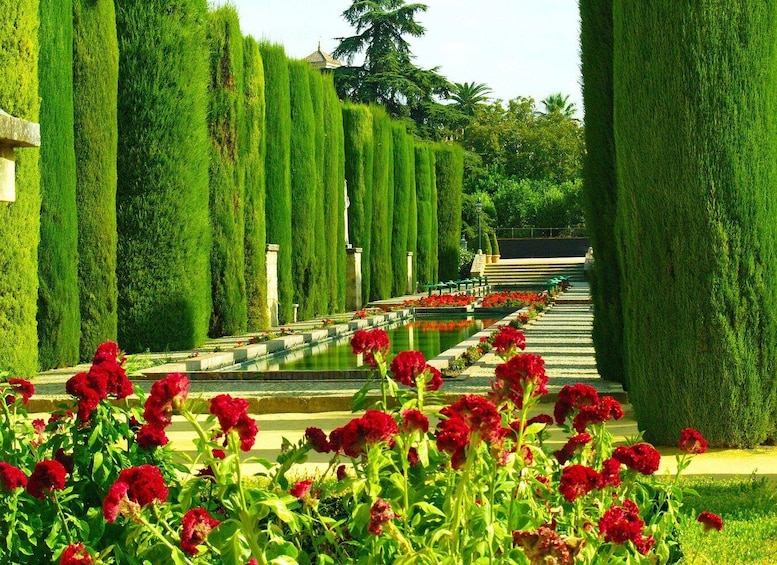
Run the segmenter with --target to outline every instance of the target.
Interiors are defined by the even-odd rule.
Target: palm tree
[[[549,95],[540,102],[545,106],[545,114],[547,115],[557,112],[568,118],[572,118],[577,110],[574,103],[569,101],[569,95],[564,95],[559,93]]]
[[[449,99],[453,100],[460,111],[466,115],[473,116],[477,105],[487,102],[489,98],[487,95],[493,91],[488,86],[482,83],[471,82],[471,83],[466,82],[464,83],[454,83],[450,98]]]

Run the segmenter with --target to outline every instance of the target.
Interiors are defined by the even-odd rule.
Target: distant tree
[[[454,101],[456,107],[463,113],[468,116],[474,116],[477,106],[489,101],[488,95],[493,91],[488,86],[482,83],[468,82],[462,83],[453,83],[450,99]]]
[[[545,108],[545,114],[559,113],[569,118],[575,117],[576,109],[574,102],[569,102],[569,95],[564,95],[560,93],[552,94],[541,101]]]

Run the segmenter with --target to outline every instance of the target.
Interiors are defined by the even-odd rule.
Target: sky
[[[427,30],[421,38],[408,38],[416,66],[424,68],[439,67],[438,72],[452,82],[469,82],[484,83],[492,89],[491,97],[506,100],[521,96],[532,96],[538,102],[550,94],[559,93],[568,95],[582,116],[582,102],[579,51],[579,14],[576,0],[424,0],[417,0],[428,6],[427,12],[418,12],[417,19]],[[330,53],[339,45],[335,38],[354,35],[356,31],[340,16],[351,4],[351,0],[229,0],[238,10],[243,34],[282,44],[290,58],[303,58],[316,50],[319,40],[323,50]]]

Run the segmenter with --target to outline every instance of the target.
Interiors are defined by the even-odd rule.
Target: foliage
[[[38,368],[36,309],[38,293],[38,251],[40,220],[40,193],[39,154],[37,149],[15,149],[16,185],[16,203],[0,202],[0,266],[0,319],[0,371],[10,371],[16,376],[27,376],[35,374]],[[3,47],[0,51],[0,64],[4,70],[0,80],[0,108],[13,116],[34,122],[39,121],[38,69],[38,2],[31,0],[2,0],[0,4],[0,37]]]
[[[561,93],[556,93],[547,96],[546,98],[541,101],[545,109],[545,114],[559,113],[568,118],[573,118],[576,111],[575,105],[573,102],[569,102],[569,95],[564,95]]]
[[[314,232],[316,236],[313,241],[314,257],[311,263],[311,278],[313,282],[315,302],[314,312],[318,315],[329,313],[329,289],[325,283],[326,271],[336,269],[333,264],[334,257],[329,258],[329,249],[327,242],[325,207],[326,206],[324,189],[325,163],[324,147],[325,139],[323,77],[321,72],[308,66],[308,75],[315,127],[316,191],[315,195]],[[338,222],[332,222],[336,226]]]
[[[279,322],[285,323],[293,318],[292,238],[291,225],[292,206],[290,156],[291,119],[289,74],[288,63],[283,46],[262,42],[260,46],[265,77],[266,127],[265,185],[266,189],[266,223],[267,243],[279,244],[278,263]]]
[[[79,296],[81,319],[80,357],[85,360],[102,341],[116,339],[118,330],[117,233],[117,210],[123,204],[117,201],[117,154],[118,135],[117,90],[119,66],[116,19],[113,0],[73,0],[73,74],[74,124],[77,188]]]
[[[438,193],[437,170],[436,164],[437,160],[437,154],[434,145],[429,145],[428,149],[430,164],[429,168],[430,184],[430,200],[431,204],[430,217],[433,222],[430,228],[431,234],[431,251],[429,256],[431,281],[437,281],[440,279],[439,264],[439,248],[440,230],[438,200]]]
[[[39,61],[40,122],[43,133],[40,152],[41,199],[39,256],[46,259],[38,262],[39,289],[37,310],[39,367],[44,370],[77,364],[79,360],[80,322],[78,274],[78,224],[76,204],[76,183],[73,112],[73,0],[64,0],[60,2],[40,2]]]
[[[293,295],[294,301],[300,305],[299,315],[303,319],[311,319],[315,311],[317,297],[313,271],[313,265],[315,257],[315,239],[322,239],[315,233],[316,217],[317,172],[316,167],[316,126],[310,90],[310,64],[301,60],[290,60],[289,64],[291,120],[292,124],[290,153],[292,202],[292,275],[294,291]]]
[[[406,249],[413,253],[412,262],[412,272],[411,289],[415,289],[418,278],[418,260],[417,256],[418,226],[418,201],[416,183],[415,160],[416,156],[414,139],[408,138],[408,149],[412,165],[412,177],[410,180],[410,192],[408,196],[408,203],[407,220],[408,226],[407,245]]]
[[[439,279],[446,280],[456,278],[458,271],[458,254],[460,245],[461,223],[461,201],[463,174],[463,152],[459,145],[439,144],[435,146],[436,161],[435,168],[437,191],[438,248]]]
[[[467,249],[459,248],[459,260],[458,277],[460,280],[469,278],[470,276],[472,264],[475,256],[475,252],[471,250]]]
[[[496,216],[496,224],[500,226],[521,227],[556,227],[581,225],[585,222],[582,207],[582,182],[578,180],[557,184],[549,181],[515,180],[505,177],[496,192],[491,195]],[[484,205],[484,212],[490,211]]]
[[[392,265],[392,296],[400,296],[407,293],[407,252],[412,250],[408,244],[410,198],[415,181],[414,160],[414,146],[413,139],[407,133],[404,124],[395,122],[392,126],[394,165],[394,196],[393,201],[390,205],[393,215],[391,245]]]
[[[698,429],[715,445],[753,446],[775,434],[777,395],[777,264],[773,259],[777,242],[777,219],[771,186],[777,173],[774,149],[777,145],[777,65],[761,65],[774,57],[777,5],[749,6],[727,0],[710,9],[672,2],[614,4],[614,103],[618,197],[615,230],[620,256],[624,325],[624,349],[629,392],[639,424],[650,440],[667,443],[688,423]],[[633,66],[634,57],[651,52],[650,64]]]
[[[207,6],[205,0],[189,0],[185,2],[136,0],[121,2],[116,12],[120,49],[119,113],[118,191],[117,226],[119,234],[117,273],[121,287],[119,306],[122,318],[120,341],[126,350],[136,352],[152,349],[157,351],[190,349],[202,345],[206,338],[211,307],[209,265],[211,241],[208,207],[208,56],[206,34]]]
[[[583,160],[583,199],[587,232],[595,253],[595,264],[588,272],[594,309],[594,317],[592,334],[596,355],[598,373],[606,380],[625,382],[623,354],[623,321],[620,274],[615,235],[616,184],[615,143],[613,124],[613,36],[612,1],[582,0],[580,4],[581,24],[581,47],[586,153]]]
[[[244,126],[245,102],[245,65],[243,51],[243,40],[236,8],[228,5],[208,12],[208,40],[210,48],[210,72],[208,125],[211,148],[209,173],[210,193],[210,211],[212,231],[211,268],[212,308],[209,333],[215,337],[241,333],[246,330],[247,314],[244,245],[245,241],[245,170],[240,158],[241,130]]]
[[[488,94],[492,92],[491,88],[482,83],[468,82],[462,83],[453,83],[450,98],[461,112],[467,116],[474,117],[476,108],[489,100]]]
[[[258,44],[251,36],[244,38],[245,88],[244,94],[245,106],[244,122],[241,126],[240,158],[244,166],[245,178],[245,240],[244,244],[247,320],[247,330],[266,329],[270,325],[267,301],[265,187],[264,163],[266,150],[264,72]]]
[[[415,251],[417,270],[416,278],[419,284],[424,284],[436,281],[432,271],[432,229],[437,225],[436,216],[432,216],[432,186],[433,174],[431,162],[431,147],[426,144],[420,143],[415,145],[415,179],[417,210],[417,237]]]
[[[372,114],[374,149],[371,211],[372,215],[369,264],[370,274],[370,300],[390,299],[392,282],[390,213],[389,194],[393,194],[394,159],[392,137],[392,120],[382,107],[373,105],[370,109]]]

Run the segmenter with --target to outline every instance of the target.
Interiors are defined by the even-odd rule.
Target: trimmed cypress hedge
[[[415,149],[415,174],[417,197],[417,239],[415,249],[417,272],[417,280],[420,284],[424,284],[433,282],[431,262],[432,234],[432,225],[436,223],[436,218],[432,217],[432,199],[430,151],[427,144],[416,144]]]
[[[38,251],[41,201],[40,196],[39,149],[20,149],[16,151],[16,203],[0,202],[0,264],[4,266],[0,271],[0,371],[8,371],[12,377],[26,377],[35,374],[38,368],[36,309],[38,289]],[[38,69],[38,0],[0,0],[0,41],[4,47],[0,51],[0,108],[13,116],[35,122],[39,120]]]
[[[40,180],[41,200],[39,257],[43,258],[38,264],[39,287],[37,309],[39,366],[42,370],[78,364],[79,359],[80,321],[78,275],[78,223],[76,205],[76,182],[73,110],[73,0],[62,0],[58,2],[44,1],[40,3],[40,25],[38,33],[40,46],[39,79],[41,129],[44,133],[41,140],[40,157]]]
[[[410,192],[408,196],[408,204],[407,221],[408,225],[407,246],[407,251],[413,252],[412,263],[412,273],[411,288],[416,290],[416,282],[418,277],[417,270],[417,248],[418,230],[417,232],[418,205],[416,187],[415,143],[412,137],[408,136],[408,142],[409,162],[411,169],[410,177],[411,181],[410,186]]]
[[[329,312],[342,312],[345,308],[346,262],[345,242],[345,206],[344,183],[345,175],[344,136],[342,106],[335,90],[332,73],[323,76],[324,116],[325,142],[324,147],[324,182],[325,224],[328,265],[325,282],[329,291]]]
[[[405,125],[396,121],[392,126],[394,162],[394,197],[391,206],[393,215],[391,244],[392,262],[392,296],[400,296],[406,294],[407,286],[407,264],[408,236],[411,188],[415,184],[413,165],[413,150],[412,139],[407,133]]]
[[[120,285],[119,313],[121,318],[119,342],[128,351],[188,349],[202,345],[207,335],[210,312],[210,279],[209,275],[210,229],[208,207],[208,164],[209,146],[207,124],[208,54],[206,44],[207,0],[133,0],[124,0],[117,6],[116,17],[120,48],[119,104],[118,201],[117,217],[119,236],[117,271]]]
[[[430,270],[431,281],[436,282],[440,280],[439,271],[439,229],[438,206],[438,194],[436,168],[436,153],[431,144],[428,149],[430,164],[429,172],[430,174],[430,189],[431,217],[433,221],[430,231],[431,235]]]
[[[777,215],[773,188],[777,182],[777,5],[724,0],[702,9],[693,2],[615,2],[614,7],[614,105],[618,194],[616,228],[621,256],[625,354],[630,399],[647,441],[675,445],[682,428],[696,427],[713,445],[754,446],[775,432],[777,356]]]
[[[587,231],[595,252],[595,264],[588,273],[594,307],[593,335],[598,373],[606,380],[624,382],[623,349],[623,317],[620,293],[620,273],[615,237],[616,182],[615,159],[615,142],[613,126],[613,37],[612,0],[580,0],[581,26],[581,50],[586,150],[583,162],[583,188]]]
[[[361,264],[362,268],[362,296],[365,301],[369,298],[371,290],[370,269],[373,166],[374,155],[373,120],[369,107],[345,102],[342,109],[344,136],[345,175],[349,204],[347,211],[348,217],[349,242],[355,247],[362,248]]]
[[[289,73],[288,61],[283,46],[262,42],[260,46],[265,78],[266,126],[265,183],[266,197],[265,206],[267,243],[279,245],[277,270],[278,268],[279,323],[285,323],[291,320],[293,315],[292,308],[294,290],[292,272],[292,210],[290,153],[291,141],[291,119]]]
[[[210,48],[210,74],[208,123],[211,151],[209,174],[210,190],[210,211],[212,231],[211,268],[212,308],[209,333],[213,336],[232,335],[245,332],[247,321],[244,245],[245,231],[245,174],[240,158],[240,139],[244,118],[244,74],[243,39],[236,10],[233,6],[224,6],[208,13],[208,37]]]
[[[314,202],[315,224],[314,228],[313,249],[314,257],[311,264],[311,276],[315,295],[314,316],[329,313],[329,290],[325,282],[326,272],[335,268],[328,254],[325,219],[325,201],[324,188],[325,166],[324,144],[325,140],[323,79],[321,72],[308,65],[308,73],[314,118],[316,181],[316,190]]]
[[[389,188],[393,175],[393,158],[392,123],[391,118],[383,107],[372,105],[370,109],[373,119],[374,153],[372,195],[372,209],[371,243],[369,262],[370,274],[370,300],[380,300],[390,298],[392,285],[391,268],[391,250],[389,212]]]
[[[118,293],[117,272],[117,91],[119,58],[114,0],[73,0],[73,76],[75,142],[77,186],[79,276],[81,324],[80,357],[89,360],[101,342],[117,339],[117,297]]]
[[[316,126],[310,90],[309,64],[301,60],[292,60],[288,63],[290,83],[290,103],[292,124],[290,161],[291,165],[292,215],[292,270],[294,289],[294,302],[299,304],[299,315],[301,319],[312,319],[317,301],[316,290],[314,285],[313,268],[315,245],[317,177],[316,162]]]
[[[436,158],[437,214],[438,224],[438,252],[439,278],[443,280],[457,279],[459,270],[458,264],[460,243],[463,171],[463,150],[459,145],[437,144],[435,148]]]
[[[255,39],[249,36],[244,41],[245,83],[245,118],[241,128],[241,158],[245,173],[245,233],[244,248],[247,315],[247,329],[252,330],[266,329],[270,326],[267,297],[266,248],[265,217],[265,179],[264,175],[265,143],[265,108],[264,73],[259,46]]]

